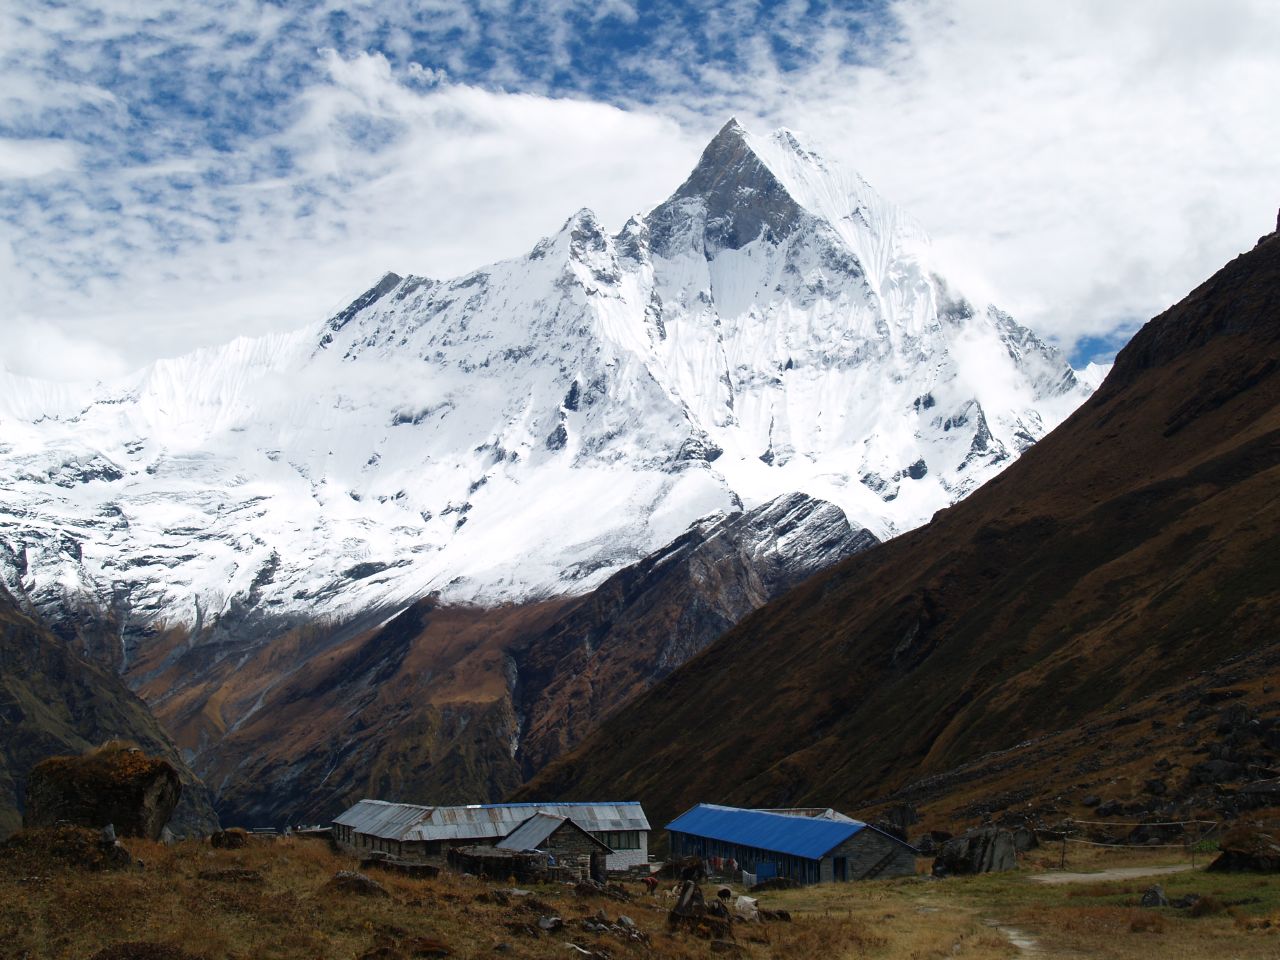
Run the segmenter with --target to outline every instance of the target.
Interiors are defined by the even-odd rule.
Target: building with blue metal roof
[[[915,850],[910,845],[872,826],[828,810],[755,810],[700,803],[667,825],[673,858],[699,857],[721,872],[733,873],[740,870],[755,877],[757,881],[775,877],[787,877],[803,884],[915,874]]]

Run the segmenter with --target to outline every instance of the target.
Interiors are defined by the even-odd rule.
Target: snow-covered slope
[[[922,229],[858,178],[835,170],[783,129],[761,140],[731,121],[708,146],[692,175],[669,199],[612,235],[585,209],[527,254],[446,282],[390,275],[323,325],[158,362],[122,383],[70,388],[1,375],[0,403],[0,564],[10,585],[46,607],[110,609],[126,626],[197,625],[225,616],[342,617],[439,591],[446,598],[487,602],[586,589],[678,535],[695,519],[799,490],[830,501],[882,538],[915,527],[989,478],[1073,410],[1089,392],[1059,354],[994,306],[967,301],[938,274]]]

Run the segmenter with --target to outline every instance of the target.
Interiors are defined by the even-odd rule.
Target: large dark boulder
[[[961,875],[1012,870],[1016,867],[1016,846],[1013,832],[1003,828],[987,827],[972,830],[943,844],[932,866],[933,876]]]
[[[118,835],[158,840],[180,797],[182,787],[177,769],[166,759],[149,755],[132,746],[112,742],[85,755],[52,757],[40,762],[32,771],[28,780],[23,821],[26,828],[46,827],[65,822],[93,829],[113,824]]]
[[[1280,838],[1249,825],[1240,825],[1229,831],[1220,842],[1221,854],[1206,869],[1215,872],[1280,872]]]

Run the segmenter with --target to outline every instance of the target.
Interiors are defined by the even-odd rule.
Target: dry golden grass
[[[707,941],[666,930],[667,900],[637,894],[631,903],[580,897],[562,885],[537,886],[531,906],[517,897],[504,906],[485,894],[504,885],[448,874],[425,880],[371,871],[391,896],[378,899],[325,891],[336,870],[355,868],[355,862],[308,840],[254,841],[242,850],[218,850],[194,841],[171,846],[130,840],[126,845],[145,867],[123,872],[89,872],[12,860],[0,864],[0,960],[87,960],[108,946],[139,941],[175,947],[209,960],[293,960],[299,958],[357,960],[379,950],[382,960],[406,960],[431,940],[446,943],[457,957],[573,958],[570,941],[618,960],[654,957],[695,960],[718,956]],[[938,881],[921,877],[780,891],[762,895],[762,906],[790,911],[792,923],[736,924],[733,929],[743,957],[759,960],[928,960],[959,957],[971,960],[1008,960],[1022,953],[1014,941],[1034,942],[1035,956],[1186,960],[1228,957],[1250,960],[1280,956],[1280,877],[1194,873],[1059,886],[1039,885],[1022,872]],[[650,946],[583,931],[574,921],[604,910],[612,920],[625,913],[650,937]],[[1139,908],[1141,892],[1157,880],[1172,900],[1194,891],[1209,901],[1201,911]],[[1153,865],[1153,852],[1089,857],[1096,867]],[[541,912],[559,914],[568,926],[555,934],[531,933]]]
[[[866,883],[816,886],[770,894],[776,905],[791,912],[798,930],[806,924],[841,924],[849,938],[832,950],[810,949],[816,944],[795,942],[786,945],[795,951],[775,953],[776,957],[815,958],[869,957],[890,960],[924,960],[928,958],[959,957],[969,960],[1003,960],[1019,954],[1007,937],[984,919],[980,911],[965,903],[931,903],[921,895],[936,885],[929,880],[906,879]]]
[[[143,942],[173,947],[214,960],[292,960],[299,957],[355,960],[380,949],[385,960],[412,957],[428,940],[446,943],[457,957],[563,958],[576,956],[565,944],[572,942],[619,960],[655,956],[697,960],[713,956],[710,943],[682,933],[667,932],[667,901],[639,894],[629,903],[579,896],[563,885],[539,886],[532,892],[536,905],[515,897],[506,906],[481,896],[502,885],[446,873],[435,879],[417,879],[370,870],[369,875],[389,891],[387,899],[335,893],[324,889],[337,870],[356,868],[354,860],[331,853],[322,843],[305,840],[254,841],[244,849],[222,850],[187,841],[172,846],[132,840],[125,843],[143,868],[104,874],[28,862],[0,865],[0,960],[86,960],[110,945]],[[840,915],[803,917],[792,923],[734,925],[737,942],[747,958],[853,957],[874,954],[883,942],[865,921]],[[650,937],[650,946],[583,931],[574,921],[604,910],[612,920],[625,913]],[[563,917],[567,927],[553,934],[533,932],[543,911]],[[502,943],[511,945],[503,954],[493,952]]]

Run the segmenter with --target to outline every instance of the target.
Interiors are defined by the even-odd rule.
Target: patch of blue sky
[[[1142,325],[1141,321],[1134,319],[1127,319],[1119,322],[1110,332],[1099,335],[1086,335],[1077,339],[1069,356],[1069,362],[1078,370],[1090,363],[1108,364],[1114,361],[1116,355],[1129,341]]]

